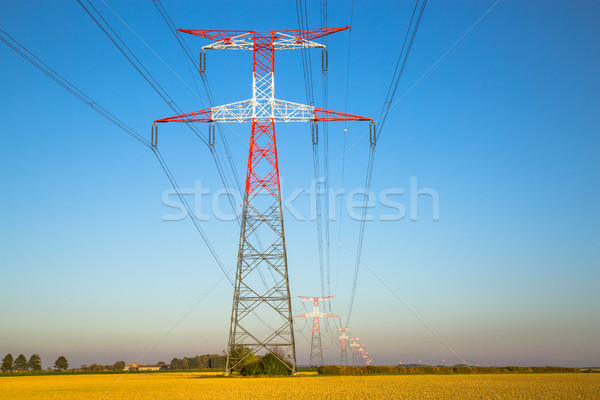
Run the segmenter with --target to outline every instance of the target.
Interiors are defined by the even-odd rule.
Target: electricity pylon
[[[350,330],[352,328],[348,327],[344,327],[342,328],[336,328],[341,331],[342,331],[341,335],[335,338],[335,339],[339,339],[341,342],[341,365],[343,366],[348,364],[347,355],[347,340],[352,339],[346,335],[346,332]]]
[[[313,318],[311,343],[310,362],[310,367],[323,365],[322,343],[321,339],[320,322],[320,317],[337,317],[339,316],[326,313],[319,312],[319,302],[333,297],[334,296],[316,297],[312,297],[298,296],[306,301],[313,301],[313,310],[311,313],[307,313],[295,316],[296,317],[308,317]]]
[[[289,361],[292,374],[296,372],[296,359],[287,260],[283,222],[279,171],[274,123],[279,122],[313,122],[313,143],[318,143],[318,128],[316,123],[320,121],[370,121],[370,132],[373,137],[376,130],[372,119],[276,99],[274,79],[275,50],[326,47],[312,40],[350,27],[316,29],[271,31],[193,30],[177,30],[215,41],[202,49],[200,72],[205,70],[205,50],[251,50],[253,56],[252,95],[251,99],[157,120],[154,123],[179,122],[187,123],[194,122],[209,123],[208,143],[214,146],[215,138],[214,123],[252,123],[246,175],[244,199],[228,346],[225,375],[236,368],[251,352],[234,350],[245,347],[254,352],[265,351]],[[259,278],[268,268],[273,272],[274,282],[269,284]],[[157,128],[154,124],[152,144],[156,145]]]
[[[360,358],[360,359],[364,361],[364,355],[365,349],[363,348],[367,345],[363,344],[359,344],[358,346],[358,350]]]
[[[359,347],[358,341],[360,340],[360,337],[351,337],[347,338],[353,342],[349,345],[352,349],[352,366],[356,366],[358,365],[357,352],[357,347]]]
[[[362,356],[364,361],[367,366],[370,365],[372,365],[372,360],[370,356],[369,355],[368,351],[364,351]]]

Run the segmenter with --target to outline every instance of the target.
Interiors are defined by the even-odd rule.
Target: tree
[[[124,361],[117,361],[113,366],[113,370],[118,371],[119,371],[123,370],[126,364]]]
[[[247,365],[256,363],[259,361],[259,357],[248,347],[241,345],[232,347],[230,355],[229,354],[231,365],[233,365],[232,372],[239,372]]]
[[[274,352],[266,354],[259,362],[261,369],[262,373],[268,375],[290,375],[292,370],[292,364],[286,360],[283,352],[277,353]]]
[[[60,356],[56,361],[54,365],[54,368],[58,370],[64,370],[68,369],[69,365],[67,360],[64,356]]]
[[[188,364],[190,369],[198,369],[202,368],[202,365],[201,360],[199,356],[195,356],[197,357],[189,358],[188,359]]]
[[[14,364],[14,369],[17,371],[23,372],[28,370],[28,363],[26,357],[22,354],[21,354],[15,359]]]
[[[280,356],[273,353],[268,353],[258,361],[244,365],[240,372],[244,375],[290,375],[291,373],[292,367],[290,363],[284,359],[280,358]]]
[[[100,365],[98,364],[94,363],[88,367],[87,370],[93,372],[98,372],[106,370],[104,369],[106,368],[102,365]]]
[[[12,354],[7,354],[2,361],[1,367],[2,372],[13,372],[14,368],[13,362],[14,362]]]
[[[185,357],[182,359],[175,358],[171,361],[170,368],[170,369],[177,370],[184,370],[189,369],[188,359]]]
[[[226,356],[224,355],[215,355],[217,354],[208,356],[208,363],[207,367],[213,369],[225,369],[226,363]]]
[[[40,371],[42,370],[41,361],[41,357],[37,354],[33,354],[30,358],[28,362],[28,366],[30,370],[36,371]]]

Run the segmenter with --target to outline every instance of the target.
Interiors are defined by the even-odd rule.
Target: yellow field
[[[0,399],[94,399],[130,400],[137,399],[170,399],[174,400],[209,399],[424,399],[536,399],[554,399],[558,400],[577,399],[600,399],[600,374],[568,374],[478,375],[360,376],[337,376],[333,377],[315,376],[305,376],[282,378],[222,378],[203,373],[150,373],[148,374],[48,376],[0,377]]]

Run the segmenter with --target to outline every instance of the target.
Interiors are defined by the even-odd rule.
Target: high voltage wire
[[[346,79],[345,106],[344,112],[348,112],[349,87],[350,67],[351,42],[352,34],[352,28],[349,31],[348,43],[347,66],[346,71],[347,75]],[[336,265],[336,269],[334,285],[334,293],[337,294],[337,285],[339,276],[340,246],[337,247]],[[340,195],[340,203],[338,229],[338,238],[337,242],[341,243],[342,221],[343,197]],[[345,157],[342,157],[341,176],[341,187],[344,188],[345,168]],[[346,153],[346,149],[347,131],[346,133],[347,120],[344,124],[343,147],[342,155]],[[348,26],[352,27],[353,17],[354,0],[352,0],[350,14],[350,21]]]
[[[305,48],[301,48],[301,52],[305,86],[308,106],[314,106],[314,93],[312,79],[312,67],[310,50]],[[296,5],[298,24],[298,28],[301,30],[308,30],[308,15],[305,1],[303,6],[302,0],[296,0]]]
[[[375,134],[375,140],[371,143],[367,167],[367,172],[365,180],[365,195],[363,203],[361,219],[360,223],[353,282],[349,307],[346,326],[348,326],[350,321],[356,290],[359,269],[361,262],[361,256],[363,244],[367,209],[366,210],[367,196],[371,187],[377,137],[380,135],[390,109],[393,99],[401,78],[411,49],[427,2],[427,0],[423,0],[418,16],[413,27],[413,23],[419,0],[416,0],[413,10],[411,18],[398,59],[394,73],[384,103],[380,117],[377,124],[379,130]],[[409,43],[405,50],[405,46],[411,30],[411,26],[413,28]]]
[[[318,138],[318,131],[316,131],[317,139],[313,144],[313,169],[315,184],[318,253],[321,289],[321,296],[330,295],[331,288],[330,245],[330,227],[328,201],[325,205],[325,212],[323,213],[323,197],[317,186],[321,177],[320,168],[321,158],[319,153]],[[313,87],[311,54],[309,50],[302,48],[302,64],[307,101],[308,105],[314,105],[314,91]],[[326,121],[322,126],[323,138],[323,171],[325,199],[328,199],[329,191],[329,161],[328,128]],[[306,1],[296,0],[296,10],[299,30],[308,30],[308,10]],[[328,76],[326,64],[326,54],[322,54],[322,83],[323,107],[328,109]],[[327,28],[327,0],[321,1],[320,14],[321,28]],[[329,320],[327,318],[325,326],[328,332],[332,332]],[[325,215],[325,233],[323,233],[323,214]],[[323,44],[327,46],[327,38],[323,38]],[[327,304],[328,309],[331,313],[331,304]]]
[[[79,0],[77,0],[80,5],[98,26],[145,80],[167,104],[176,114],[183,114],[182,110],[168,94],[120,37],[108,22],[89,0],[87,2],[97,15],[99,19],[95,17],[89,9]],[[220,179],[225,187],[230,187],[218,154],[213,146],[209,145],[208,141],[203,137],[192,124],[186,122],[186,124],[204,143],[209,148],[217,169]],[[241,191],[240,185],[231,158],[225,135],[222,134],[220,125],[219,130],[224,143],[232,173],[237,183],[238,191]],[[231,196],[227,196],[230,205],[238,222],[241,223],[240,216]],[[262,271],[258,271],[265,287],[268,287]],[[209,100],[212,102],[212,95],[208,87]],[[108,7],[110,11],[117,15],[112,8]],[[107,31],[109,30],[114,36],[114,37]],[[167,18],[172,22],[167,14]],[[99,18],[104,24],[100,23]],[[166,10],[163,9],[166,15]],[[188,47],[188,54],[190,54]]]
[[[153,151],[166,176],[168,178],[187,211],[198,232],[208,248],[211,254],[232,285],[233,281],[214,249],[207,236],[194,217],[189,206],[163,157],[157,148],[153,147],[150,142],[96,102],[37,57],[4,31],[0,29],[1,34],[0,39],[13,50],[81,101],[89,106],[95,111],[130,136],[148,148]]]
[[[86,12],[136,70],[175,113],[179,114],[183,113],[182,109],[178,106],[172,98],[137,57],[133,52],[125,43],[99,11],[89,0],[86,0],[88,4],[95,13],[98,18],[83,4],[81,0],[77,0],[78,2]],[[209,149],[216,165],[220,177],[225,187],[229,187],[221,162],[218,155],[215,150],[202,135],[193,124],[185,123],[194,133]],[[239,221],[239,214],[231,196],[227,196],[236,217]],[[107,8],[116,15],[121,20],[121,19],[107,4]],[[141,38],[126,24],[140,40]],[[233,173],[234,177],[237,174]],[[112,32],[112,35],[108,32]]]
[[[329,166],[329,146],[328,123],[323,121],[323,163],[324,185],[325,226],[324,249],[324,263],[326,271],[326,291],[322,294],[327,296],[331,295],[330,230],[330,211],[329,206],[330,186],[329,177],[330,179]],[[323,44],[326,48],[322,50],[322,84],[323,108],[329,109],[328,102],[328,63],[327,48],[328,36],[323,36]],[[328,28],[328,5],[327,0],[321,0],[320,15],[321,25],[321,29]],[[327,332],[331,333],[331,344],[335,343],[333,332],[330,325],[330,318],[326,318],[326,328]],[[325,302],[325,309],[331,313],[333,301]],[[339,320],[335,319],[334,325],[338,327]]]
[[[325,243],[324,247],[325,253],[324,257],[327,279],[327,291],[324,295],[330,295],[331,290],[329,252],[329,206],[328,202],[329,194],[329,154],[328,131],[328,123],[323,121],[323,163],[324,177],[325,207]],[[328,68],[327,64],[323,69],[323,64],[327,63],[327,54],[322,52],[322,84],[323,108],[328,109]],[[322,0],[320,9],[321,19],[321,29],[327,28],[327,0]],[[327,47],[327,36],[323,36],[323,45]],[[330,312],[331,304],[326,304]]]
[[[160,0],[153,0],[154,3],[161,16],[167,25],[182,49],[186,57],[186,62],[192,65],[196,71],[200,71],[200,65],[196,61],[191,50],[185,41],[178,32],[175,24]],[[217,124],[217,128],[222,139],[228,162],[237,187],[238,191],[242,193],[242,186],[238,176],[235,172],[235,169],[226,136],[223,132],[222,124]],[[205,72],[200,74],[203,85],[208,98],[208,106],[214,107],[214,100],[210,86]],[[238,222],[241,226],[241,219],[230,195],[228,198],[236,216]],[[257,270],[265,288],[268,288],[262,269]],[[263,250],[263,244],[258,233],[254,233],[259,248]],[[270,275],[274,282],[278,282],[273,271],[269,269]],[[215,149],[210,146],[211,152]]]
[[[404,47],[413,21],[418,2],[416,2],[408,29],[404,41],[401,52],[398,59],[390,87],[384,104],[380,118],[377,124],[378,128],[377,136],[380,135],[384,125],[400,81],[409,55],[423,14],[427,1],[428,0],[424,0],[421,6],[408,46],[405,53],[404,51]],[[403,58],[402,55],[403,51],[405,56]],[[402,64],[399,63],[402,58]],[[392,83],[394,84],[392,90]]]
[[[349,85],[350,69],[351,40],[352,36],[353,13],[354,5],[354,0],[352,0],[350,11],[350,20],[348,26],[350,26],[348,40],[348,44],[346,76],[345,105],[344,112],[348,112]],[[337,251],[335,276],[334,285],[334,294],[337,295],[337,286],[339,278],[340,249],[338,245]],[[342,210],[343,198],[341,195],[340,200],[340,206],[338,224],[338,238],[337,243],[341,242],[342,222]],[[342,157],[341,176],[341,187],[344,188],[345,162],[345,157]],[[347,121],[344,122],[343,147],[342,155],[345,153],[346,143]],[[341,319],[337,319],[338,328],[344,327]]]
[[[99,114],[121,129],[127,134],[145,146],[151,147],[151,143],[131,129],[112,114],[94,101],[73,85],[57,72],[46,64],[32,53],[30,52],[7,33],[1,29],[0,30],[3,36],[0,36],[1,40],[14,51],[74,96],[81,101],[90,107]]]
[[[320,179],[320,160],[318,144],[318,129],[314,134],[317,140],[313,139],[313,171],[315,187],[317,228],[317,238],[319,265],[321,288],[321,295],[325,296],[326,291],[325,286],[325,276],[322,234],[322,197],[319,193],[318,183]],[[308,105],[314,106],[314,93],[312,75],[312,67],[310,55],[310,50],[305,48],[301,48],[303,70],[305,87]],[[308,14],[306,1],[296,0],[296,6],[298,25],[298,30],[308,30]],[[313,130],[317,128],[313,124]]]
[[[317,198],[316,205],[316,209],[319,255],[319,263],[321,271],[321,286],[322,296],[325,292],[324,279],[322,240],[322,232],[321,205],[320,196],[318,193],[319,189],[317,186],[320,175],[320,159],[317,139],[313,144],[313,168],[315,183],[315,194]],[[314,90],[312,68],[312,63],[310,57],[310,49],[301,48],[302,61],[305,87],[308,106],[314,106]],[[298,24],[299,30],[309,30],[308,17],[308,13],[306,1],[296,0],[296,5]],[[318,132],[314,134],[318,135]]]
[[[130,136],[151,150],[157,159],[163,171],[167,177],[186,210],[189,217],[221,270],[232,286],[234,286],[234,282],[216,252],[208,237],[195,218],[191,208],[188,203],[160,151],[149,143],[145,138],[97,103],[53,69],[10,36],[4,30],[0,29],[1,34],[0,39],[13,50],[81,101],[89,106],[95,111]],[[252,311],[259,320],[270,329],[273,329],[254,311]]]
[[[179,114],[184,113],[173,100],[141,62],[133,53],[120,37],[89,0],[87,2],[104,24],[104,25],[94,15],[89,8],[85,6],[81,0],[76,0],[80,5],[96,24],[144,79],[173,111]],[[187,124],[198,137],[201,140],[208,145],[207,141],[192,125]],[[112,36],[107,30],[111,30]]]

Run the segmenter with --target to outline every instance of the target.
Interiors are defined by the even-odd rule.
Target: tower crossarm
[[[297,296],[300,298],[304,299],[304,301],[322,301],[333,297],[335,296],[329,296],[315,297],[301,296]]]
[[[302,317],[313,318],[318,317],[316,318],[325,317],[339,317],[338,315],[328,314],[329,313],[316,312],[312,311],[314,312],[297,315],[293,316],[296,318],[297,317]]]
[[[272,36],[274,50],[306,48],[324,48],[324,45],[311,41],[317,38],[348,29],[350,27],[341,27],[337,28],[329,28],[298,30],[250,31],[228,30],[200,30],[178,29],[178,31],[209,39],[216,42],[203,47],[203,49],[212,50],[220,49],[229,50],[254,50],[255,43],[254,38],[256,35],[263,36]]]
[[[178,122],[182,122],[186,123],[193,122],[210,123],[214,122],[223,123],[251,123],[253,120],[253,116],[255,108],[261,108],[255,113],[261,116],[256,119],[268,121],[272,119],[274,123],[334,121],[372,121],[371,118],[305,105],[277,99],[267,102],[258,102],[252,99],[237,102],[161,119],[154,121],[155,123]]]
[[[237,102],[183,114],[161,119],[154,121],[155,123],[178,122],[182,122],[186,123],[193,122],[209,123],[216,122],[252,122],[253,107],[252,100],[245,100]]]

